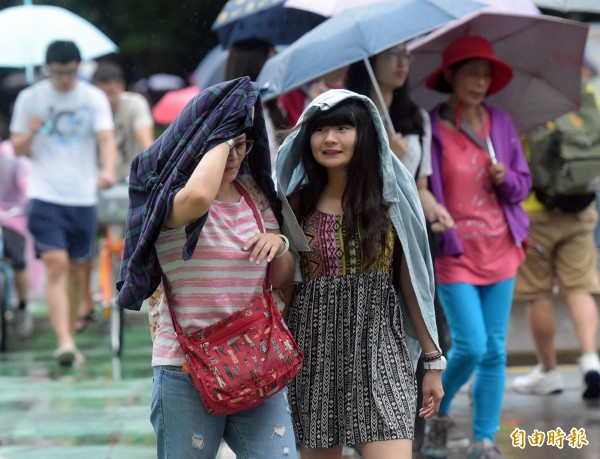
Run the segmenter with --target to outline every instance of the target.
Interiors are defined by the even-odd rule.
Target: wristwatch
[[[440,358],[433,361],[425,362],[423,362],[423,368],[426,370],[438,370],[442,371],[446,369],[446,359],[443,355]]]

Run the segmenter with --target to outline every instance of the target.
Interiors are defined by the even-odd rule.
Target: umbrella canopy
[[[284,5],[289,8],[295,8],[308,11],[328,17],[338,14],[347,9],[355,8],[377,3],[379,3],[386,0],[284,0]]]
[[[426,88],[424,80],[442,64],[442,54],[447,45],[460,37],[470,35],[482,36],[491,42],[495,56],[511,64],[515,76],[506,88],[488,98],[489,103],[510,113],[518,130],[524,132],[560,115],[576,109],[580,103],[581,81],[581,67],[588,27],[582,23],[541,15],[518,15],[483,11],[464,18],[453,25],[409,44],[409,49],[414,58],[411,66],[410,93],[415,102],[428,110],[443,101],[447,100],[448,96]]]
[[[325,17],[305,10],[283,7],[284,0],[278,0],[259,2],[252,0],[229,0],[222,9],[212,26],[212,30],[216,33],[220,44],[226,49],[237,41],[255,38],[264,40],[274,45],[292,43],[305,33],[324,21]]]
[[[477,0],[487,5],[487,10],[501,11],[509,13],[528,14],[540,14],[539,10],[532,0]]]
[[[197,86],[190,86],[182,89],[169,91],[165,93],[152,109],[152,114],[155,121],[160,124],[167,125],[173,121],[190,100],[200,92]]]
[[[25,5],[6,8],[0,11],[0,39],[4,46],[0,47],[0,67],[32,68],[45,63],[46,49],[50,43],[56,40],[69,40],[75,42],[79,49],[83,60],[88,60],[118,51],[118,47],[103,33],[88,21],[63,8],[44,5]]]
[[[323,15],[328,17],[333,16],[347,9],[355,8],[380,2],[385,0],[286,0],[282,3],[287,7],[297,8]],[[539,14],[539,10],[535,5],[532,0],[476,0],[492,9],[514,13],[531,14]]]
[[[220,45],[217,45],[209,51],[199,63],[194,72],[194,80],[196,85],[201,89],[203,89],[218,83],[223,82],[229,54],[229,50],[225,49]],[[275,49],[277,53],[283,51],[288,46],[284,45],[276,45]]]
[[[195,69],[194,74],[194,78],[196,85],[200,88],[206,88],[222,81],[223,80],[229,52],[220,45],[217,45],[208,52]]]
[[[534,0],[535,4],[541,8],[549,9],[566,13],[569,12],[579,12],[600,13],[600,2],[597,0]]]
[[[330,72],[378,53],[427,32],[484,6],[480,3],[469,0],[394,0],[346,10],[332,17],[303,36],[284,51],[267,60],[257,80],[263,91],[263,100],[269,100]]]

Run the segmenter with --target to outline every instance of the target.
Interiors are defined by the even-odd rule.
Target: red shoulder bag
[[[273,299],[271,280],[271,263],[268,263],[263,293],[250,304],[209,326],[190,333],[184,333],[176,320],[171,304],[168,286],[164,275],[165,295],[177,337],[186,360],[183,370],[189,374],[204,406],[209,413],[216,415],[227,415],[256,407],[266,399],[283,389],[299,372],[303,356],[284,321]],[[242,194],[252,210],[260,231],[265,232],[256,206],[247,191],[235,181],[236,189]]]

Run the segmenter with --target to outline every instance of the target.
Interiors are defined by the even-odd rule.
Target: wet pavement
[[[111,358],[106,322],[93,324],[76,338],[87,360],[76,368],[60,368],[51,357],[55,345],[43,304],[33,306],[37,329],[32,339],[20,342],[11,337],[9,352],[0,357],[0,459],[121,459],[155,458],[154,433],[148,419],[152,378],[150,366],[151,343],[145,313],[128,313],[124,353],[121,360]],[[581,397],[581,377],[576,366],[562,365],[567,387],[561,395],[541,397],[520,395],[507,390],[501,424],[497,439],[499,446],[508,458],[548,459],[553,458],[600,459],[600,403],[585,402]],[[456,398],[452,412],[459,426],[469,435],[470,401],[466,388]],[[563,448],[547,445],[548,433],[556,433],[559,426],[565,433]],[[543,446],[531,446],[527,437],[537,430],[546,434]],[[512,432],[523,433],[525,441],[524,448],[512,447]],[[515,376],[527,371],[529,367],[508,367],[508,386]],[[582,442],[581,448],[572,447],[567,439],[573,428],[575,434],[569,438]],[[450,459],[465,458],[466,451],[451,451]],[[221,459],[234,457],[224,449]]]

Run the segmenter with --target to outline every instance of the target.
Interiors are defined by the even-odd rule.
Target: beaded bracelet
[[[433,351],[435,352],[426,353],[422,356],[421,360],[425,362],[429,362],[433,361],[438,360],[442,357],[442,353],[438,351]]]

